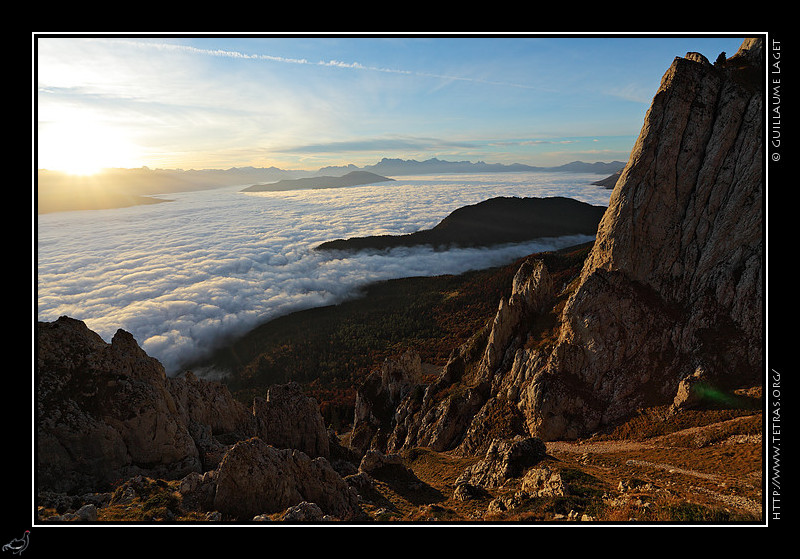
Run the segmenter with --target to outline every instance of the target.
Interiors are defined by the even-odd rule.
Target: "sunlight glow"
[[[78,175],[92,175],[105,169],[117,167],[126,168],[138,167],[142,165],[139,148],[127,138],[123,132],[108,125],[74,120],[43,123],[39,127],[38,150],[38,167]]]

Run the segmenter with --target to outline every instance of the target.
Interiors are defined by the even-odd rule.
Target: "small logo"
[[[30,531],[26,530],[22,538],[16,538],[11,541],[3,546],[2,549],[4,551],[10,551],[14,554],[20,555],[27,547],[29,543],[29,539]]]

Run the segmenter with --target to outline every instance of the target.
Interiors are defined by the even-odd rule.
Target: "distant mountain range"
[[[334,240],[318,245],[317,250],[345,250],[384,249],[402,246],[431,245],[435,247],[482,247],[506,243],[523,242],[538,238],[585,234],[594,235],[605,210],[605,206],[595,206],[569,198],[561,197],[533,198],[497,197],[479,203],[462,207],[454,211],[433,228],[405,235],[384,235]]]
[[[154,202],[143,197],[160,194],[203,190],[240,185],[261,185],[261,190],[284,190],[288,188],[329,188],[334,186],[319,186],[319,180],[325,176],[324,184],[334,185],[334,177],[363,172],[376,174],[386,180],[392,176],[456,173],[533,172],[561,172],[592,173],[609,175],[623,169],[624,163],[620,161],[588,163],[577,161],[554,167],[538,167],[521,164],[494,164],[482,162],[459,161],[455,162],[434,158],[423,161],[384,158],[376,164],[360,168],[354,165],[324,167],[317,171],[299,170],[286,170],[275,167],[238,167],[226,169],[203,169],[199,170],[135,168],[131,169],[116,168],[88,177],[75,176],[55,171],[38,169],[36,183],[37,213],[99,208],[95,200],[100,192],[105,197],[102,207],[117,207]],[[314,178],[317,186],[306,186],[306,178]],[[377,181],[371,177],[365,184]],[[354,186],[343,182],[342,186]]]
[[[622,169],[626,163],[617,161],[588,163],[577,161],[554,167],[539,167],[516,163],[508,164],[462,161],[451,162],[434,158],[423,161],[383,158],[379,163],[359,168],[354,165],[335,167],[327,167],[320,169],[320,173],[333,173],[345,171],[364,170],[384,175],[402,175],[444,173],[474,173],[497,172],[573,172],[605,174],[610,174]]]

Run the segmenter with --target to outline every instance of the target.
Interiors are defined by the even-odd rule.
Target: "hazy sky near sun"
[[[254,166],[312,170],[327,165],[372,164],[384,157],[458,160],[555,165],[575,161],[626,161],[663,74],[674,58],[696,50],[713,62],[721,51],[733,56],[743,39],[714,34],[701,37],[637,36],[614,37],[482,36],[476,37],[436,36],[227,37],[219,36],[34,36],[37,167],[86,173],[102,167],[136,167],[197,169]]]

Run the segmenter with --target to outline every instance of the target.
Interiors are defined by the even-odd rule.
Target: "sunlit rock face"
[[[547,439],[577,437],[640,407],[671,400],[680,381],[701,366],[715,383],[730,384],[760,377],[763,364],[764,247],[763,242],[763,97],[760,79],[763,67],[762,40],[746,40],[738,52],[724,63],[711,65],[702,55],[691,53],[675,60],[662,79],[628,163],[620,177],[598,231],[597,240],[581,274],[581,283],[563,310],[560,338],[546,366],[536,373],[519,401],[530,432]]]
[[[142,350],[131,334],[120,329],[109,344],[79,320],[61,316],[56,322],[38,322],[36,375],[37,483],[40,490],[83,492],[97,490],[136,475],[156,476],[172,479],[217,468],[234,441],[257,436],[273,447],[296,449],[313,457],[329,457],[330,451],[327,432],[316,401],[303,395],[298,384],[271,385],[264,398],[258,396],[249,407],[233,398],[227,387],[219,383],[200,379],[190,373],[178,378],[168,378],[161,363]]]
[[[37,324],[36,402],[37,406],[37,470],[39,487],[57,491],[90,491],[114,481],[142,473],[178,476],[201,468],[200,453],[190,433],[183,411],[168,390],[166,376],[160,363],[143,352],[129,333],[120,330],[108,345],[82,322],[64,317],[54,322]]]

